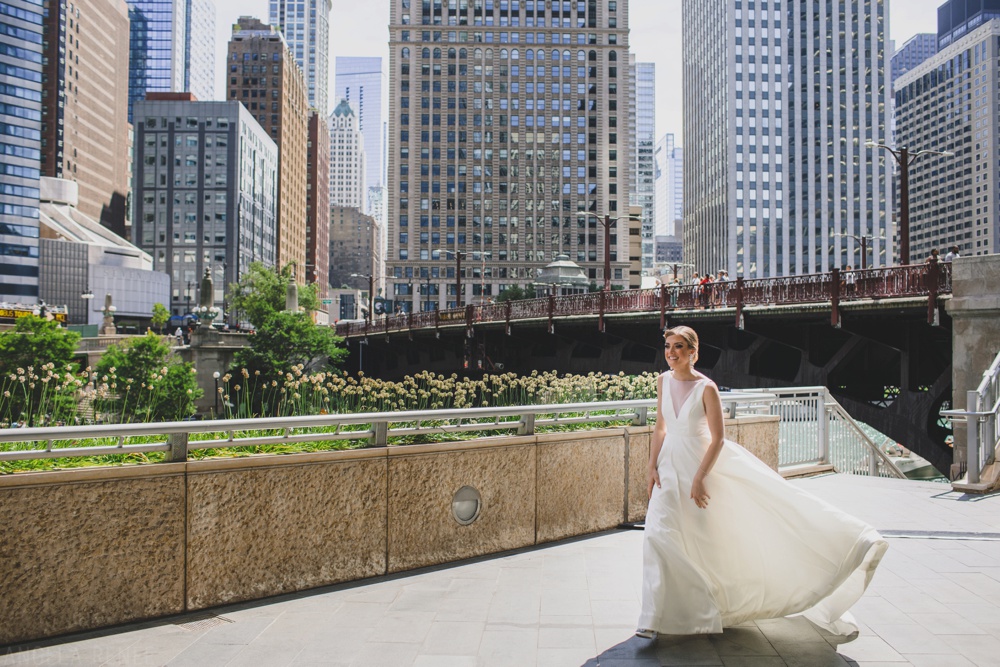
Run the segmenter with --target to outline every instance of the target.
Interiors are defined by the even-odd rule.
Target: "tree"
[[[291,264],[280,270],[276,267],[270,267],[255,261],[241,277],[239,281],[230,286],[231,310],[239,313],[255,327],[260,328],[269,317],[284,310],[287,287],[292,274]],[[307,312],[316,311],[319,305],[315,285],[299,285],[298,290],[299,307]]]
[[[307,313],[278,312],[273,315],[251,335],[251,345],[238,351],[234,360],[234,375],[240,374],[254,378],[253,384],[246,388],[251,392],[252,411],[256,414],[274,414],[279,397],[276,393],[265,391],[266,385],[274,381],[281,382],[282,377],[294,371],[297,366],[310,370],[318,370],[329,365],[338,366],[347,355],[347,350],[340,346],[342,339],[329,327],[316,325]]]
[[[305,368],[316,369],[339,364],[346,356],[346,350],[339,345],[342,341],[329,327],[315,325],[309,312],[318,308],[315,286],[298,287],[300,310],[292,313],[284,310],[287,287],[291,274],[290,266],[280,271],[255,262],[231,289],[233,310],[240,312],[255,326],[254,334],[250,339],[250,346],[239,351],[234,360],[234,376],[253,377],[247,397],[251,401],[254,414],[273,414],[276,402],[274,392],[263,392],[264,385],[277,382],[299,365]]]
[[[338,346],[342,339],[329,327],[316,325],[306,313],[292,313],[282,312],[274,315],[265,326],[256,330],[251,338],[251,347],[240,349],[235,358],[236,366],[251,371],[259,370],[263,376],[285,375],[292,367],[300,364],[307,368],[316,368],[324,366],[331,362],[335,365],[346,356],[346,350]]]
[[[169,320],[170,316],[169,310],[161,303],[155,303],[153,307],[151,321],[154,328],[158,331],[162,333],[163,328]]]
[[[97,365],[98,382],[106,386],[110,395],[108,411],[116,414],[123,421],[159,421],[183,419],[195,413],[195,402],[204,394],[197,384],[192,364],[179,361],[165,337],[150,333],[109,347]]]
[[[19,421],[29,424],[36,424],[48,417],[55,419],[68,418],[75,410],[74,394],[79,384],[75,375],[77,367],[74,358],[80,335],[60,327],[56,322],[32,315],[17,318],[14,328],[0,333],[0,383],[4,386],[0,395],[0,418],[10,422]]]
[[[57,367],[62,368],[73,362],[80,335],[62,328],[57,323],[38,316],[30,315],[17,318],[14,329],[0,332],[0,373],[9,374],[19,368],[39,368],[46,363],[53,363]]]
[[[502,303],[508,301],[522,300],[527,299],[534,298],[534,295],[527,290],[517,285],[512,285],[499,294],[497,298],[497,303]]]

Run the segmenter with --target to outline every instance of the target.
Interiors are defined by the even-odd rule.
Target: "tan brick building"
[[[307,192],[306,263],[307,282],[316,282],[319,298],[326,298],[329,290],[329,236],[330,232],[329,179],[329,132],[327,118],[323,113],[313,109],[310,114],[309,124]]]
[[[306,235],[308,124],[309,111],[304,77],[281,33],[271,26],[253,17],[240,17],[234,26],[227,57],[227,99],[241,101],[278,145],[279,161],[278,262],[281,267],[295,262],[297,280],[304,285],[307,281]]]
[[[391,0],[388,143],[388,267],[393,297],[424,309],[447,308],[495,296],[511,285],[527,286],[554,257],[565,254],[585,270],[589,279],[601,284],[604,278],[603,217],[624,218],[611,232],[609,281],[618,288],[629,285],[627,217],[630,198],[633,131],[629,108],[630,90],[627,0],[601,2],[437,3]],[[431,302],[412,298],[410,285],[430,278]],[[458,299],[455,253],[465,253],[463,297]]]
[[[130,142],[131,131],[128,122],[129,27],[128,8],[124,0],[98,0],[83,3],[52,0],[44,22],[44,40],[42,141],[41,172],[45,176],[76,181],[79,189],[78,210],[122,236],[128,238],[126,206],[131,179]]]
[[[373,276],[376,293],[382,288],[385,265],[381,229],[374,217],[364,214],[356,207],[330,206],[329,265],[329,281],[332,288],[348,287],[361,290],[367,293],[369,287],[367,278],[350,277],[352,273]]]

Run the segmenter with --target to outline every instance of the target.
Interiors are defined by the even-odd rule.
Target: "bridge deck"
[[[841,644],[800,620],[784,619],[745,625],[714,636],[644,640],[633,637],[639,606],[641,531],[618,531],[493,558],[215,610],[217,616],[191,615],[10,649],[0,656],[0,665],[55,664],[92,665],[398,665],[416,666],[515,665],[747,665],[996,665],[1000,643],[1000,496],[963,497],[938,484],[833,475],[794,482],[879,527],[890,540],[891,547],[869,590],[853,610],[862,628],[859,636]]]

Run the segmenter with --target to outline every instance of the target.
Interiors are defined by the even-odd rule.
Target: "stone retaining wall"
[[[493,437],[467,442],[277,456],[273,455],[118,468],[93,468],[0,476],[0,513],[7,518],[0,528],[0,645],[25,641],[260,598],[434,565],[614,528],[622,522],[642,520],[645,513],[645,475],[652,427],[631,427],[519,437]],[[727,420],[727,434],[752,444],[751,451],[777,467],[777,416]],[[480,516],[469,526],[461,526],[452,516],[452,496],[464,485],[477,489],[482,497]]]

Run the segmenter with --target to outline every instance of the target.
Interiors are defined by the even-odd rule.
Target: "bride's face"
[[[694,351],[681,336],[672,335],[665,338],[665,358],[672,371],[691,366],[692,358]]]

